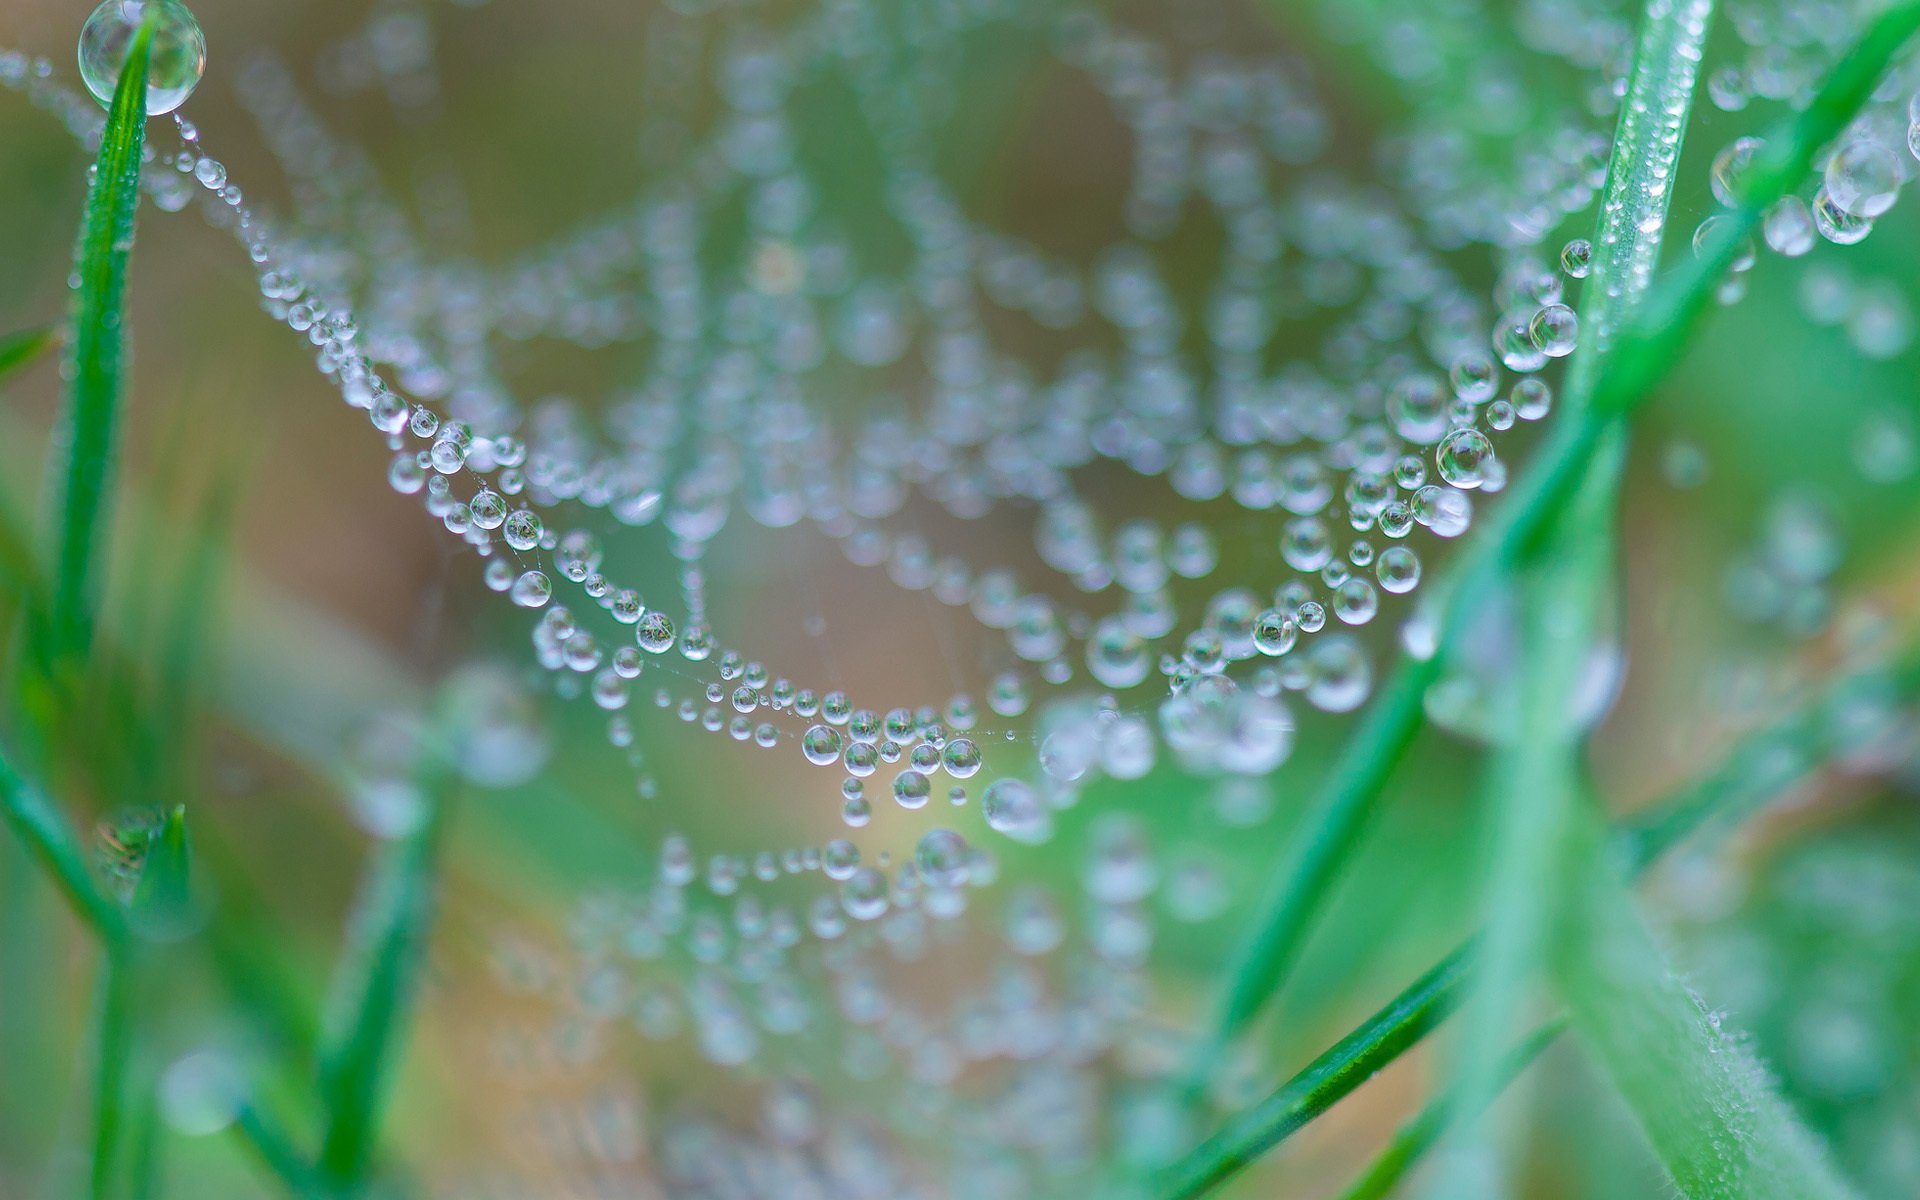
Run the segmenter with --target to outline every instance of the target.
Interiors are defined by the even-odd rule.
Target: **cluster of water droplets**
[[[310,344],[318,367],[384,442],[388,485],[418,500],[524,623],[537,679],[478,665],[451,679],[455,757],[476,782],[507,787],[537,775],[551,750],[539,692],[592,709],[648,801],[666,801],[645,750],[683,725],[790,761],[797,793],[836,812],[837,833],[815,845],[703,847],[674,834],[629,889],[584,900],[563,949],[502,945],[504,986],[550,999],[596,1035],[685,1040],[708,1062],[770,1078],[764,1127],[747,1133],[701,1118],[671,1123],[660,1168],[693,1195],[733,1169],[787,1181],[780,1195],[909,1195],[902,1143],[954,1143],[952,1195],[1042,1194],[1091,1169],[1115,1143],[1145,1163],[1184,1149],[1188,1114],[1147,1083],[1174,1075],[1180,1037],[1156,1017],[1145,965],[1165,930],[1220,917],[1232,889],[1214,844],[1265,820],[1302,709],[1339,715],[1365,703],[1407,600],[1508,477],[1502,437],[1551,415],[1560,362],[1580,345],[1579,290],[1609,247],[1560,239],[1601,188],[1629,29],[1606,4],[1527,4],[1523,45],[1476,62],[1490,104],[1544,57],[1591,85],[1526,137],[1512,169],[1483,167],[1471,138],[1413,117],[1356,170],[1304,66],[1287,56],[1180,47],[1084,7],[989,2],[922,10],[831,0],[783,25],[687,8],[660,18],[653,77],[718,101],[717,117],[662,100],[644,135],[656,168],[634,202],[504,265],[438,258],[364,152],[333,135],[283,65],[252,59],[232,79],[291,188],[285,215],[255,207],[183,117],[172,146],[150,149],[142,183],[162,210],[198,205],[249,254],[266,311]],[[1126,188],[1090,220],[1106,244],[1074,255],[971,214],[926,150],[953,111],[961,46],[995,33],[1038,45],[1130,135]],[[740,522],[818,543],[979,630],[959,655],[929,632],[917,649],[973,678],[935,703],[887,703],[777,665],[800,656],[709,617],[709,577],[730,578],[716,543]],[[1765,242],[1785,256],[1864,235],[1913,171],[1888,97],[1831,151],[1817,192],[1769,214]],[[431,19],[394,6],[323,55],[322,76],[336,93],[383,89],[398,111],[424,120],[438,100]],[[1091,786],[1176,768],[1196,778],[1193,828],[1169,839],[1121,812],[1081,819],[1070,883],[1009,876],[1024,844],[1047,841]],[[349,754],[356,815],[382,837],[418,823],[420,719],[372,721]],[[795,109],[825,85],[847,89],[876,155],[867,212],[843,216]],[[1815,521],[1793,508],[1775,514],[1754,569],[1777,596],[1757,617],[1803,622],[1832,567]],[[599,397],[548,395],[512,382],[511,346],[644,347],[638,372]],[[1801,99],[1831,49],[1742,22],[1755,63],[1713,77],[1715,103]],[[1511,650],[1497,599],[1429,708],[1442,726],[1495,737],[1480,696]],[[1429,29],[1345,30],[1411,91],[1458,87]],[[47,63],[0,50],[0,83],[26,92],[85,139],[99,135],[99,108],[58,85]],[[874,1086],[884,1122],[829,1112],[805,1081],[831,1074]],[[954,529],[1014,514],[1031,545],[987,561]],[[863,842],[878,807],[911,814],[911,854]],[[1714,160],[1714,192],[1730,203],[1755,146],[1742,138]],[[1852,297],[1843,320],[1864,344],[1892,345],[1891,319]],[[1175,271],[1199,229],[1218,242],[1205,280]],[[1603,653],[1590,674],[1596,716],[1619,673]],[[959,983],[932,992],[924,975],[936,961]]]
[[[1806,256],[1822,241],[1846,247],[1864,240],[1914,177],[1920,147],[1920,77],[1908,63],[1895,71],[1839,137],[1822,151],[1810,189],[1778,201],[1765,215],[1762,230],[1765,248],[1788,259]],[[1742,41],[1729,62],[1708,74],[1707,93],[1714,105],[1727,112],[1803,104],[1849,44],[1853,21],[1808,22],[1792,11],[1755,5],[1735,9],[1730,25]],[[1711,162],[1710,181],[1715,200],[1730,207],[1740,202],[1744,177],[1765,143],[1761,137],[1743,133],[1719,147]],[[1895,309],[1895,315],[1865,316],[1854,337],[1864,354],[1887,358],[1911,339],[1911,314],[1881,294],[1859,298],[1864,306]],[[1735,278],[1726,283],[1723,298],[1733,300],[1744,290],[1738,278],[1753,266],[1751,252],[1736,263]],[[1717,218],[1709,217],[1695,237],[1703,237]],[[1845,315],[1823,318],[1837,324]]]

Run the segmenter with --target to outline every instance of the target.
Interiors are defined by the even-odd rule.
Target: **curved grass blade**
[[[52,325],[38,328],[20,331],[0,338],[0,382],[28,365],[59,343],[59,330]]]
[[[433,778],[423,784],[430,805],[420,828],[387,847],[372,873],[353,917],[352,943],[335,995],[337,1005],[320,1058],[320,1088],[327,1125],[317,1168],[324,1183],[349,1195],[362,1185],[373,1155],[393,1061],[403,1039],[406,1012],[412,998],[431,923],[438,847],[446,818],[445,780]]]
[[[1235,1118],[1163,1176],[1159,1194],[1181,1200],[1206,1193],[1327,1110],[1437,1026],[1459,1002],[1475,943],[1468,941],[1443,959],[1281,1087],[1266,1101]],[[1635,874],[1694,833],[1709,825],[1742,820],[1813,772],[1831,751],[1817,715],[1863,685],[1886,689],[1907,702],[1920,695],[1920,653],[1909,652],[1889,678],[1878,671],[1841,679],[1808,704],[1742,738],[1715,769],[1615,830],[1616,852]]]
[[[1420,701],[1471,602],[1512,562],[1531,549],[1581,484],[1589,463],[1677,358],[1694,323],[1766,210],[1803,180],[1816,152],[1842,130],[1920,24],[1920,2],[1907,2],[1880,15],[1828,78],[1810,105],[1776,132],[1750,175],[1746,200],[1692,259],[1658,280],[1594,380],[1591,402],[1559,424],[1539,449],[1488,538],[1476,543],[1444,603],[1436,653],[1425,659],[1402,658],[1337,758],[1279,869],[1277,884],[1233,970],[1212,1034],[1201,1046],[1191,1073],[1197,1085],[1209,1077],[1222,1051],[1264,1008],[1297,958],[1310,922],[1370,819],[1379,794],[1416,734],[1423,717]]]
[[[136,30],[111,103],[91,181],[76,254],[77,289],[71,320],[71,379],[58,433],[62,464],[53,486],[55,529],[52,578],[53,594],[43,658],[50,664],[66,664],[84,658],[90,644],[100,584],[102,531],[124,390],[126,276],[134,237],[146,116],[146,83],[150,48],[158,5]]]

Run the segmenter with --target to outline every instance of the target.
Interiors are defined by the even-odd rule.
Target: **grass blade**
[[[47,326],[13,333],[0,338],[0,382],[28,365],[59,343],[59,332],[56,327]]]
[[[1171,1200],[1186,1200],[1203,1195],[1326,1111],[1417,1042],[1448,1015],[1457,1002],[1469,959],[1464,947],[1441,962],[1261,1102],[1229,1119],[1218,1132],[1166,1173],[1159,1193]]]
[[[71,320],[71,381],[59,432],[64,461],[53,488],[55,525],[53,591],[44,659],[50,663],[68,663],[84,657],[90,643],[99,586],[102,530],[124,389],[124,318],[127,269],[134,236],[146,115],[146,83],[150,47],[159,7],[155,5],[134,35],[109,111],[91,181],[76,255],[78,286]]]
[[[144,1079],[133,1116],[133,1129],[130,1139],[130,1181],[127,1193],[129,1200],[153,1200],[158,1195],[162,1133],[161,1099],[158,1093],[158,1082],[149,1071]]]
[[[1424,693],[1438,676],[1439,660],[1403,660],[1349,737],[1294,838],[1277,873],[1278,887],[1265,905],[1263,917],[1230,972],[1231,983],[1221,1005],[1210,1040],[1202,1046],[1191,1073],[1194,1087],[1209,1080],[1227,1046],[1259,1013],[1283,979],[1303,944],[1309,919],[1359,835],[1381,790],[1420,727]]]
[[[1505,1195],[1495,1144],[1481,1115],[1503,1086],[1501,1050],[1525,1016],[1526,1001],[1545,951],[1559,902],[1558,857],[1582,775],[1583,731],[1569,706],[1588,667],[1604,593],[1613,568],[1613,511],[1620,454],[1601,465],[1540,566],[1521,580],[1520,678],[1511,689],[1514,716],[1511,740],[1495,752],[1486,803],[1491,825],[1483,918],[1452,1088],[1453,1102],[1463,1115],[1430,1195]]]
[[[1457,948],[1276,1091],[1268,1100],[1231,1120],[1221,1131],[1167,1172],[1157,1194],[1178,1198],[1202,1195],[1327,1110],[1437,1026],[1459,1002],[1474,944],[1469,942]],[[1615,831],[1616,851],[1636,874],[1693,833],[1715,823],[1743,819],[1814,771],[1831,749],[1820,733],[1816,714],[1864,684],[1887,687],[1904,702],[1920,694],[1920,653],[1909,653],[1889,679],[1876,672],[1840,680],[1812,701],[1741,739],[1715,768]]]
[[[1593,236],[1594,258],[1590,276],[1581,298],[1581,349],[1570,365],[1565,402],[1583,408],[1590,402],[1607,352],[1648,291],[1658,259],[1693,96],[1714,5],[1712,0],[1647,0],[1614,140],[1598,225]]]
[[[289,1071],[298,1071],[303,1082],[311,1077],[319,1035],[318,1005],[313,1001],[320,988],[310,986],[285,929],[271,915],[271,903],[248,874],[246,864],[215,836],[204,836],[198,844],[196,860],[205,871],[211,891],[220,898],[208,916],[204,946],[216,976],[230,996],[241,1003],[245,1017],[278,1048],[280,1060]]]
[[[321,1092],[328,1119],[318,1166],[321,1179],[336,1190],[351,1193],[361,1185],[372,1158],[392,1065],[404,1033],[404,1020],[414,989],[431,922],[438,846],[445,821],[446,800],[435,796],[419,829],[384,848],[354,915],[353,943],[335,995],[338,1006],[321,1054]],[[431,796],[441,784],[431,780],[427,788]]]
[[[120,1133],[128,1105],[127,1071],[133,1051],[134,964],[132,951],[126,942],[109,942],[98,981],[94,1023],[94,1123],[90,1170],[90,1195],[93,1200],[105,1200],[112,1192]]]
[[[242,1102],[236,1110],[233,1129],[266,1169],[286,1187],[288,1194],[300,1200],[317,1200],[327,1194],[308,1163],[282,1129],[251,1102]]]
[[[184,807],[177,805],[166,814],[147,851],[145,860],[131,899],[131,919],[135,930],[144,936],[158,940],[172,940],[191,930],[194,920],[194,900],[191,888],[191,854]]]
[[[1634,1112],[1680,1192],[1691,1200],[1823,1200],[1854,1195],[1830,1165],[1819,1141],[1798,1122],[1749,1051],[1681,981],[1663,955],[1601,841],[1597,825],[1589,819],[1584,836],[1570,839],[1561,864],[1577,885],[1551,970],[1582,1043],[1592,1052]]]

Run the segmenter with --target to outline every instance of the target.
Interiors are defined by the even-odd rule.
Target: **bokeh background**
[[[222,561],[183,728],[198,845],[221,864],[216,937],[156,1002],[174,1054],[210,1049],[257,1064],[293,1127],[304,1132],[300,1067],[272,1065],[289,1031],[313,1024],[372,841],[343,786],[360,732],[466,669],[535,678],[521,617],[485,593],[476,563],[385,482],[387,454],[260,304],[250,264],[197,215],[144,213],[132,280],[133,380],[117,521],[110,632],[135,658],[156,654],[168,608],[212,553]],[[1777,706],[1863,629],[1920,616],[1920,394],[1912,333],[1920,217],[1900,205],[1864,245],[1759,265],[1743,302],[1716,315],[1637,430],[1623,522],[1623,689],[1597,740],[1596,766],[1610,805],[1627,812],[1707,766],[1734,732]],[[530,701],[546,767],[524,786],[464,790],[447,851],[444,905],[385,1146],[398,1178],[453,1196],[516,1178],[544,1196],[651,1194],[637,1137],[678,1105],[751,1121],[755,1089],[719,1078],[679,1040],[653,1041],[525,983],[568,962],[568,932],[595,894],[628,885],[671,830],[715,851],[821,843],[839,833],[837,777],[747,751],[643,709],[638,733],[659,786],[644,796],[590,708]],[[288,62],[335,134],[362,147],[438,254],[499,265],[630,199],[665,152],[650,116],[671,90],[674,14],[651,3],[492,0],[474,5],[200,1],[210,70],[186,111],[255,202],[280,202],[280,177],[233,93],[231,71],[256,52]],[[1826,771],[1760,822],[1693,842],[1645,886],[1693,983],[1739,1027],[1869,1195],[1914,1195],[1920,1179],[1920,776],[1880,764]],[[1270,1060],[1288,1070],[1344,1031],[1467,928],[1475,893],[1476,746],[1429,731],[1397,778],[1391,805],[1312,945],[1270,1038]],[[1003,652],[950,612],[852,566],[821,536],[741,523],[719,539],[709,566],[716,627],[782,670],[916,705],[981,687]],[[1087,92],[1018,37],[973,46],[935,161],[975,212],[1073,257],[1110,240],[1128,136]],[[1377,140],[1424,122],[1465,129],[1490,153],[1527,142],[1531,112],[1578,95],[1591,81],[1544,65],[1524,80],[1478,77],[1482,35],[1520,22],[1519,10],[1461,2],[1452,94],[1411,96],[1367,57],[1351,24],[1406,19],[1400,5],[1210,2],[1115,5],[1118,14],[1175,42],[1217,38],[1304,58],[1334,121],[1332,159],[1363,165]],[[1144,781],[1093,788],[1046,847],[994,843],[1005,873],[1073,888],[1089,821],[1110,808],[1139,814],[1162,846],[1208,859],[1232,898],[1216,917],[1171,926],[1154,949],[1156,1002],[1178,1017],[1204,1004],[1302,802],[1352,720],[1307,713],[1294,757],[1269,780],[1228,785],[1161,768]],[[77,1179],[86,1141],[85,1034],[93,951],[12,842],[0,846],[0,1197],[52,1195]],[[59,319],[88,156],[48,114],[0,91],[0,330]],[[1608,1198],[1664,1195],[1665,1183],[1626,1115],[1571,1046],[1560,1045],[1508,1100],[1530,1116],[1522,1156],[1526,1196]],[[1433,1087],[1444,1059],[1425,1049],[1392,1068],[1228,1194],[1315,1197],[1335,1191]],[[0,488],[12,513],[34,512],[60,380],[50,361],[8,382],[0,412]],[[167,1135],[159,1141],[164,1196],[270,1196],[274,1188],[234,1138]],[[568,394],[591,408],[634,367],[631,354],[531,343],[505,358],[525,395]],[[1699,104],[1679,185],[1669,258],[1710,208],[1705,161],[1757,117]],[[0,45],[48,55],[68,78],[85,3],[11,0],[0,13]],[[386,85],[346,69],[365,46],[431,42],[434,103],[395,105]],[[1763,567],[1783,539],[1830,539],[1837,565],[1811,592],[1771,592]],[[968,554],[1031,557],[1033,512],[1010,507],[952,533]],[[1229,563],[1270,560],[1272,528],[1225,508],[1206,510]],[[212,982],[223,939],[256,949],[255,1012],[233,1005]],[[83,824],[143,800],[137,770],[124,795],[83,787],[60,798]],[[1119,483],[1097,495],[1126,513],[1178,518],[1181,511]],[[865,844],[906,851],[920,827],[882,810]],[[823,138],[856,178],[862,146]],[[633,541],[671,586],[662,542]],[[857,1105],[859,1084],[826,1084]]]

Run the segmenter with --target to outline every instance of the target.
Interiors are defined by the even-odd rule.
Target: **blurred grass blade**
[[[1463,1108],[1451,1094],[1435,1099],[1398,1130],[1392,1140],[1355,1183],[1342,1193],[1338,1200],[1384,1200],[1446,1131],[1451,1119],[1478,1115]],[[1565,1019],[1556,1019],[1541,1027],[1511,1050],[1500,1062],[1497,1074],[1496,1094],[1518,1078],[1565,1029]]]
[[[130,1200],[156,1200],[160,1169],[162,1122],[158,1081],[149,1070],[144,1080],[133,1115],[133,1129],[129,1139],[130,1181],[127,1193]]]
[[[154,834],[131,899],[131,917],[135,930],[145,936],[159,940],[172,940],[191,930],[194,920],[194,899],[191,888],[191,854],[184,806],[176,805],[166,815],[159,830]]]
[[[175,758],[187,759],[197,724],[195,713],[204,700],[205,684],[218,665],[209,661],[210,633],[218,616],[234,516],[241,489],[238,473],[229,473],[216,482],[207,498],[182,563],[168,619],[161,636],[156,676],[159,705],[170,717],[162,739],[166,746],[181,752]],[[184,769],[186,762],[177,762],[174,769]]]
[[[48,326],[21,331],[0,337],[0,382],[28,365],[59,343],[59,333],[57,327]]]
[[[318,1036],[316,1018],[303,982],[295,978],[287,961],[285,932],[263,915],[270,910],[238,856],[222,848],[217,829],[202,829],[192,848],[191,869],[206,871],[213,892],[225,902],[210,909],[207,948],[226,988],[281,1045],[296,1068],[310,1069]],[[203,639],[212,617],[204,602],[218,586],[225,542],[213,529],[224,528],[236,491],[219,487],[209,503],[210,519],[218,518],[190,557],[200,565],[189,567],[191,581],[183,584],[162,675],[197,655],[191,639]],[[0,588],[20,595],[31,616],[43,609],[44,596],[39,563],[33,558],[21,523],[0,501]],[[109,678],[106,690],[117,695],[133,689],[132,665],[121,652],[112,651],[104,666]]]
[[[1502,1052],[1514,1028],[1521,1027],[1560,902],[1559,851],[1582,776],[1580,716],[1571,710],[1590,665],[1598,622],[1613,564],[1611,516],[1620,456],[1617,452],[1596,473],[1542,563],[1519,581],[1521,612],[1508,741],[1495,750],[1484,805],[1491,819],[1482,919],[1450,1091],[1461,1116],[1428,1195],[1439,1197],[1505,1192],[1496,1143],[1482,1116],[1502,1086]]]
[[[0,814],[54,881],[78,916],[107,942],[117,941],[125,931],[121,908],[102,891],[87,864],[88,860],[80,842],[47,798],[17,772],[5,752],[0,750]]]
[[[326,1113],[326,1128],[319,1163],[319,1175],[328,1186],[350,1194],[362,1184],[374,1151],[387,1088],[404,1034],[404,1024],[426,947],[433,909],[438,845],[446,818],[445,780],[431,779],[425,783],[428,809],[418,830],[384,847],[354,913],[348,950],[320,1058],[321,1096]]]
[[[1467,942],[1430,969],[1257,1106],[1231,1119],[1224,1128],[1165,1174],[1160,1195],[1182,1197],[1202,1195],[1327,1110],[1436,1027],[1459,1002],[1475,943]],[[1920,650],[1909,648],[1890,677],[1877,670],[1841,680],[1805,705],[1740,740],[1717,767],[1614,831],[1615,850],[1636,874],[1698,830],[1711,824],[1742,819],[1810,774],[1834,748],[1823,736],[1819,713],[1844,704],[1855,688],[1866,686],[1910,705],[1920,693]]]
[[[307,972],[298,968],[307,960],[273,916],[269,901],[250,877],[240,855],[220,840],[218,828],[204,829],[196,844],[195,862],[205,873],[209,890],[219,901],[209,906],[204,946],[227,994],[241,1002],[242,1015],[276,1046],[280,1063],[288,1070],[301,1072],[302,1083],[310,1079],[319,1040],[318,985],[310,985]]]
[[[103,526],[124,389],[126,275],[134,237],[146,116],[146,82],[153,27],[162,6],[154,5],[134,35],[110,107],[89,190],[76,256],[77,288],[70,331],[71,378],[57,436],[63,458],[52,489],[55,532],[52,581],[53,596],[44,655],[49,665],[83,658],[90,643],[100,584]]]
[[[247,1145],[261,1164],[285,1186],[288,1194],[299,1200],[319,1200],[329,1193],[284,1131],[252,1102],[242,1102],[236,1111],[233,1130]]]
[[[1920,652],[1908,647],[1889,664],[1849,675],[1830,684],[1808,703],[1742,739],[1720,767],[1635,818],[1617,835],[1627,859],[1637,871],[1689,836],[1708,825],[1735,823],[1808,776],[1831,750],[1831,730],[1838,726],[1834,718],[1866,698],[1877,704],[1910,702],[1920,691]]]
[[[128,1109],[127,1078],[133,1047],[134,968],[132,951],[126,942],[109,942],[98,979],[93,1027],[94,1123],[90,1170],[90,1194],[93,1200],[104,1200],[112,1194],[121,1129]]]
[[[1552,972],[1580,1040],[1593,1054],[1635,1114],[1679,1191],[1690,1200],[1837,1200],[1854,1194],[1831,1167],[1818,1140],[1799,1123],[1750,1052],[1676,975],[1640,915],[1637,901],[1615,870],[1595,821],[1586,821],[1582,836],[1571,837],[1561,864],[1577,885],[1569,900],[1569,918],[1551,956]]]

